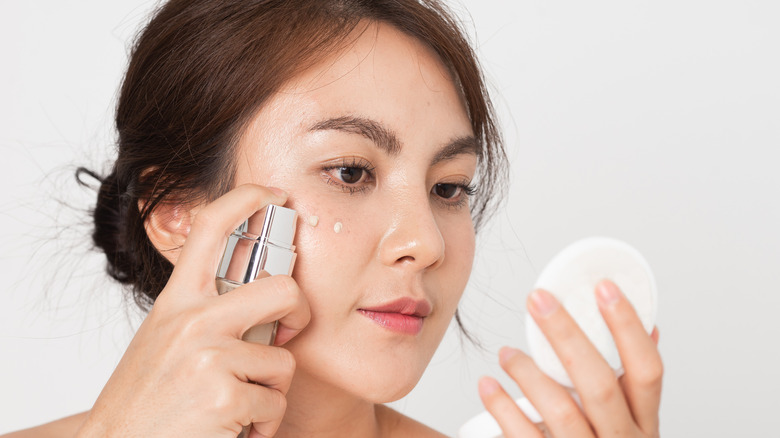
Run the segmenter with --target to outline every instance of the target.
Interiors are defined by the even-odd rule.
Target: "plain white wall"
[[[775,398],[780,389],[777,312],[780,308],[780,171],[780,3],[773,1],[619,1],[531,0],[519,2],[463,0],[454,6],[475,32],[479,54],[494,89],[495,102],[503,121],[512,161],[512,187],[505,207],[481,236],[473,279],[461,307],[467,326],[486,344],[489,354],[461,344],[455,330],[450,331],[415,392],[394,406],[451,435],[463,421],[482,410],[476,392],[476,379],[490,373],[511,387],[496,365],[495,352],[503,344],[523,346],[523,303],[537,273],[558,250],[577,238],[598,234],[624,239],[642,251],[655,270],[660,290],[659,328],[666,371],[661,415],[663,436],[725,437],[776,434],[780,427]],[[6,0],[0,19],[0,135],[0,273],[6,280],[0,312],[0,433],[29,426],[89,408],[123,351],[139,318],[123,304],[120,290],[104,277],[101,256],[89,252],[87,217],[77,208],[87,208],[93,194],[74,185],[67,166],[88,165],[100,169],[111,156],[113,104],[130,40],[155,2],[139,0],[62,2]]]

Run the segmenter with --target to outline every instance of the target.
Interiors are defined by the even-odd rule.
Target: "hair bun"
[[[101,183],[98,192],[97,201],[93,213],[92,213],[95,227],[92,236],[94,245],[106,254],[108,263],[107,270],[111,277],[123,284],[133,284],[136,265],[132,252],[127,246],[127,230],[128,212],[131,198],[120,185],[115,170],[106,177],[101,177],[91,170],[84,168],[79,168],[75,174],[80,184],[86,185],[81,176],[88,175]]]
[[[94,245],[105,253],[107,260],[106,270],[111,277],[122,284],[132,287],[130,291],[136,303],[143,309],[149,309],[167,281],[174,266],[156,250],[146,235],[143,216],[138,207],[138,196],[134,194],[132,185],[120,179],[115,167],[108,176],[102,177],[91,170],[82,167],[76,170],[76,177],[79,185],[90,186],[82,179],[86,175],[100,182],[95,208],[92,213],[94,224],[92,238]]]

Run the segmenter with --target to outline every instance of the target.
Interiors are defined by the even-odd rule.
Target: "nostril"
[[[406,262],[408,262],[410,263],[415,261],[415,258],[412,256],[407,256],[409,255],[401,257],[396,261],[400,263]]]
[[[393,266],[406,269],[419,270],[433,268],[441,264],[444,254],[444,241],[434,217],[418,215],[420,219],[405,217],[396,217],[382,237],[377,248],[380,261],[387,266]]]

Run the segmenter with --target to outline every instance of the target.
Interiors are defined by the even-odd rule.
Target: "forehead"
[[[450,73],[433,50],[417,39],[409,36],[388,24],[372,22],[360,25],[348,36],[342,48],[327,56],[287,84],[288,88],[304,90],[323,87],[345,78],[355,78],[372,73],[377,79],[391,76],[398,80],[423,80],[431,85],[452,82]]]
[[[347,116],[359,116],[376,120],[396,131],[402,132],[412,128],[446,137],[472,136],[471,124],[462,98],[449,70],[428,46],[388,25],[374,23],[359,27],[347,40],[345,47],[329,55],[285,84],[265,108],[278,117],[297,119],[300,128],[307,128],[323,119]],[[431,138],[419,138],[420,141],[431,141]]]

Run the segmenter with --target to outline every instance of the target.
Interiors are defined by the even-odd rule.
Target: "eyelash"
[[[373,181],[375,168],[367,160],[356,157],[342,159],[338,164],[328,165],[322,168],[322,173],[327,183],[336,186],[346,193],[353,194],[364,192],[370,188],[369,183]],[[477,190],[476,185],[467,180],[460,182],[437,183],[431,190],[432,194],[435,188],[446,185],[453,186],[461,192],[454,198],[442,198],[437,196],[438,200],[447,207],[453,209],[458,209],[468,204],[469,198],[476,194]],[[361,176],[361,182],[357,185],[346,183],[331,173],[333,171],[343,169],[356,169],[362,171],[367,178],[367,181],[362,181],[364,176]]]
[[[471,197],[476,194],[477,190],[476,185],[466,180],[462,182],[440,183],[435,185],[434,187],[442,185],[452,185],[461,192],[454,198],[447,199],[445,198],[437,198],[447,207],[453,209],[458,209],[467,205]]]

